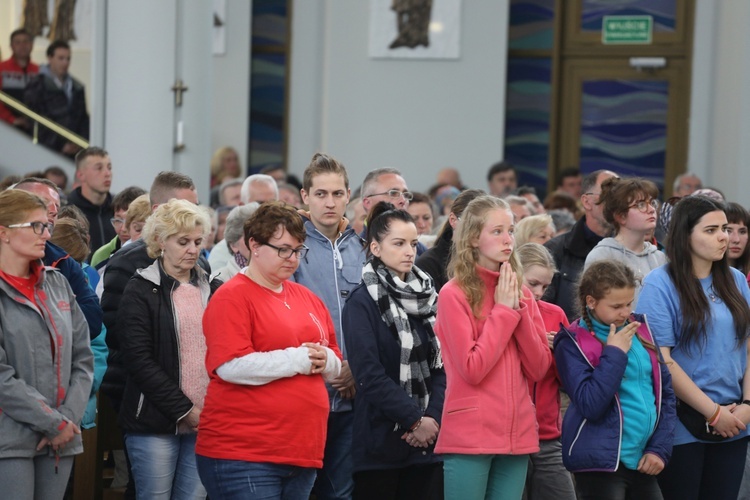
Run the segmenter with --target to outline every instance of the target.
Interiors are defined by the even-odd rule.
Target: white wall
[[[750,16],[750,3],[724,0],[700,0],[697,4],[693,68],[689,160],[689,169],[699,174],[706,185],[717,187],[723,191],[728,199],[750,207],[750,142],[750,38],[746,23]]]
[[[225,25],[226,37],[226,54],[213,56],[213,88],[214,92],[212,108],[213,124],[211,135],[212,151],[228,144],[238,151],[243,168],[247,166],[247,150],[249,135],[249,104],[251,41],[251,21],[252,3],[246,0],[227,0]]]
[[[288,163],[290,172],[301,174],[315,151],[323,150],[335,156],[347,166],[353,188],[359,185],[367,172],[377,167],[390,166],[402,169],[411,190],[425,190],[433,184],[438,170],[447,166],[460,168],[465,185],[486,188],[485,174],[490,165],[502,158],[503,148],[507,41],[508,0],[463,0],[461,16],[460,60],[393,60],[371,59],[368,54],[368,18],[369,2],[344,0],[295,0],[293,14],[292,58],[290,99]]]

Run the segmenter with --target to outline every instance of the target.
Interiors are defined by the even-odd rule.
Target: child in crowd
[[[617,498],[661,499],[662,495],[655,476],[663,470],[671,455],[675,420],[675,401],[669,370],[661,359],[645,317],[631,314],[637,281],[633,270],[622,262],[607,260],[591,264],[581,277],[578,292],[582,317],[559,332],[554,341],[554,353],[560,378],[572,401],[565,415],[562,434],[563,461],[567,469],[574,473],[580,499]]]
[[[451,499],[522,498],[530,453],[539,452],[539,438],[535,413],[528,389],[528,381],[539,381],[546,375],[552,360],[538,308],[530,292],[522,286],[522,270],[514,251],[514,218],[509,206],[504,200],[491,196],[479,196],[470,202],[464,211],[454,237],[454,250],[448,272],[453,277],[439,293],[436,332],[441,343],[447,378],[446,398],[436,452],[444,454],[445,498]]]
[[[527,500],[576,500],[575,492],[571,476],[562,461],[560,383],[554,361],[543,379],[537,382],[529,382],[529,392],[535,406],[539,430],[540,452],[531,454],[526,483],[526,492]],[[528,243],[519,247],[517,252],[523,267],[523,283],[531,292],[537,304],[543,321],[548,343],[551,349],[555,335],[561,326],[568,326],[569,322],[564,312],[559,306],[540,300],[549,285],[556,270],[553,258],[545,247],[537,243]]]

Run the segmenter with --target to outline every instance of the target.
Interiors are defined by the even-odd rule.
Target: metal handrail
[[[33,111],[23,104],[0,90],[0,102],[1,102],[12,108],[34,121],[33,142],[38,144],[38,125],[41,124],[74,144],[84,149],[89,147],[89,142],[84,138],[78,135],[64,127]]]

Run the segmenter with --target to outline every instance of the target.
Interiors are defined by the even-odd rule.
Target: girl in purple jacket
[[[656,477],[664,468],[671,455],[675,417],[675,400],[668,369],[660,359],[645,317],[632,315],[636,279],[633,271],[622,262],[608,260],[594,263],[581,276],[578,295],[582,317],[556,335],[554,353],[562,384],[572,400],[564,418],[562,433],[563,461],[567,469],[574,472],[579,499],[614,498],[662,499]]]

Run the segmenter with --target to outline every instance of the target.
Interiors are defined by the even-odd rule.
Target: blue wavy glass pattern
[[[650,179],[662,188],[664,177],[669,86],[667,81],[607,80],[591,80],[583,83],[580,147],[580,168],[584,174],[599,169],[608,169],[629,176],[638,176]]]
[[[542,200],[547,190],[549,135],[551,77],[551,58],[508,58],[508,66],[504,158],[515,166],[519,176],[519,185],[527,185],[535,187]]]
[[[509,49],[552,49],[553,45],[554,0],[511,0],[510,7],[509,40]]]
[[[266,166],[283,163],[285,88],[286,56],[282,54],[254,54],[251,66],[250,127],[249,166],[251,173],[256,173]]]
[[[252,5],[252,43],[253,47],[262,46],[284,45],[286,43],[287,31],[287,0],[253,0]]]
[[[614,2],[610,0],[583,0],[582,4],[581,27],[582,32],[601,32],[603,16],[608,15],[649,15],[653,16],[654,32],[674,32],[676,25],[676,0],[618,0]]]

